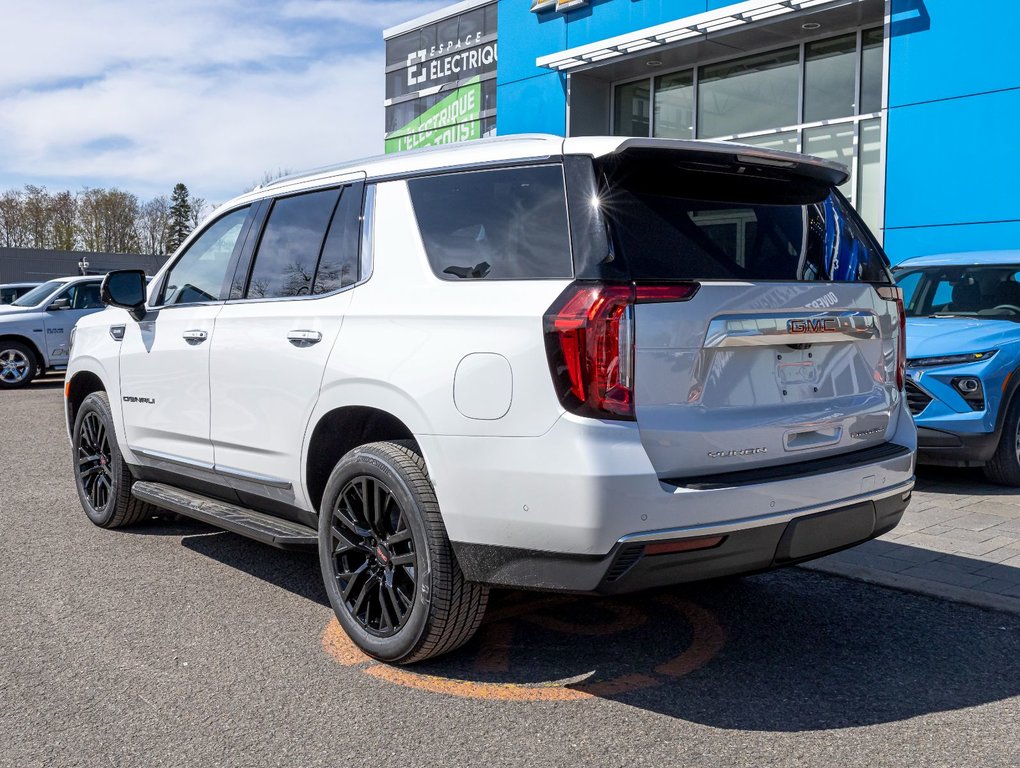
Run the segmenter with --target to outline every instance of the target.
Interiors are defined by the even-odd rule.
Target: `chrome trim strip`
[[[148,449],[133,448],[129,446],[132,452],[143,457],[158,461],[165,461],[183,466],[201,469],[209,471],[215,471],[215,464],[185,458],[178,456]]]
[[[237,479],[249,481],[276,488],[284,489],[288,490],[292,488],[292,483],[285,479],[253,473],[233,468],[224,467],[219,465],[215,465],[214,469],[217,473]]]
[[[237,469],[216,465],[211,463],[193,460],[174,455],[147,449],[131,448],[132,452],[145,458],[156,461],[163,461],[186,467],[204,470],[226,476],[231,478],[243,480],[281,489],[288,490],[292,489],[292,483],[284,479],[252,473]]]
[[[881,338],[877,316],[870,312],[858,311],[806,312],[795,314],[788,313],[763,315],[733,315],[716,317],[710,322],[703,346],[707,348],[725,348],[784,344],[829,343]]]
[[[802,508],[761,516],[728,521],[720,524],[708,524],[681,528],[663,529],[626,535],[617,540],[619,544],[670,539],[696,537],[717,534],[723,534],[780,523],[786,523],[796,518],[856,504],[865,501],[876,501],[912,491],[915,482],[912,477],[910,480],[877,493],[871,492],[843,499],[835,503]]]

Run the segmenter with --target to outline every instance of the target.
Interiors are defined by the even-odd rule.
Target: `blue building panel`
[[[963,96],[978,93],[1020,87],[1020,61],[1017,57],[1017,31],[1020,27],[1020,3],[1014,0],[892,0],[890,36],[890,107]]]
[[[893,263],[917,256],[974,251],[1016,249],[1020,241],[1020,221],[998,223],[985,223],[976,225],[932,226],[910,229],[886,230],[884,247]]]
[[[565,136],[566,124],[566,99],[565,76],[553,71],[539,76],[497,85],[497,101],[501,106],[497,114],[497,135],[540,132]]]

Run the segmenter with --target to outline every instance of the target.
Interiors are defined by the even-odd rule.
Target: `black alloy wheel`
[[[106,428],[96,412],[90,411],[84,415],[80,423],[77,445],[77,471],[82,490],[90,505],[98,515],[102,515],[110,503],[114,481],[110,443]]]
[[[391,489],[380,479],[365,474],[350,480],[342,490],[333,509],[330,542],[340,596],[351,615],[363,629],[378,637],[390,637],[404,627],[411,612],[417,591],[418,559],[411,530],[405,515]]]
[[[104,391],[98,391],[88,395],[76,409],[74,426],[72,432],[72,459],[76,488],[82,508],[92,523],[103,528],[116,528],[137,523],[153,515],[154,508],[130,495],[134,478],[119,449],[108,396]]]
[[[376,659],[393,664],[410,664],[447,653],[466,643],[478,629],[485,612],[489,588],[466,580],[456,560],[419,445],[409,440],[366,443],[347,452],[334,467],[321,498],[318,533],[319,557],[325,588],[339,624],[358,648]]]

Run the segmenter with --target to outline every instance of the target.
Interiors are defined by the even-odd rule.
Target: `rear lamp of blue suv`
[[[103,289],[109,310],[78,325],[66,398],[79,495],[90,520],[104,528],[139,522],[160,506],[277,546],[317,548],[327,592],[341,626],[364,652],[391,663],[410,663],[452,650],[470,639],[483,617],[489,586],[611,594],[783,566],[853,545],[896,526],[912,490],[915,435],[903,394],[903,311],[884,254],[838,191],[846,169],[812,158],[727,144],[639,139],[527,136],[500,139],[376,159],[273,183],[227,204],[172,257],[145,296],[137,273],[113,274]]]

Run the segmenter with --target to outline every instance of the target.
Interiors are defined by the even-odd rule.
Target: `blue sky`
[[[216,204],[244,191],[268,171],[309,168],[383,151],[383,29],[449,4],[446,0],[1,0],[4,38],[0,51],[0,191],[33,182],[54,190],[117,186],[145,198],[168,193],[181,180],[196,194]]]

